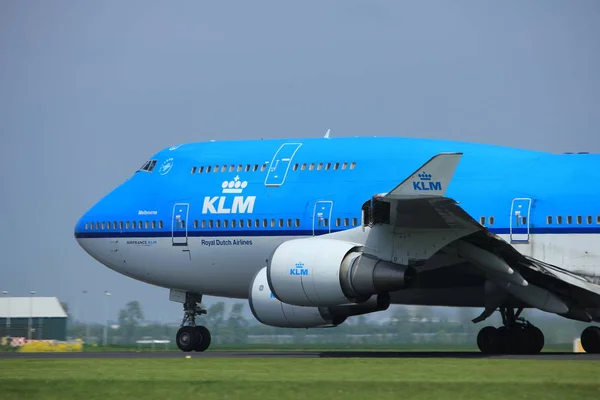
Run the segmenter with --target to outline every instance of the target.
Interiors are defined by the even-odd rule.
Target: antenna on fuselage
[[[329,138],[330,133],[331,129],[328,129],[324,137],[325,138]]]

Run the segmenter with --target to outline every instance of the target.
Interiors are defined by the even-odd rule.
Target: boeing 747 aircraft
[[[92,207],[76,224],[75,236],[80,246],[100,263],[131,278],[170,289],[170,300],[183,303],[184,317],[175,341],[182,351],[204,351],[210,346],[211,334],[196,318],[207,312],[201,306],[202,295],[246,299],[254,316],[261,323],[279,327],[302,328],[336,327],[349,317],[387,309],[392,304],[401,304],[482,308],[482,314],[472,322],[481,323],[496,311],[502,313],[502,327],[484,326],[476,341],[483,353],[539,353],[545,344],[542,331],[521,317],[523,309],[534,308],[582,322],[600,321],[600,157],[595,154],[555,154],[488,145],[425,139],[369,137],[314,139],[214,141],[171,146],[152,156],[141,168]],[[590,326],[580,336],[585,352],[600,353],[600,327]]]

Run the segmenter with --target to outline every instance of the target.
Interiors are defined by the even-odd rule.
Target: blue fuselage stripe
[[[269,237],[284,236],[313,236],[313,230],[297,229],[270,229],[260,230],[242,229],[223,229],[211,230],[207,229],[199,230],[188,230],[187,237],[217,237],[240,236],[256,237],[261,236]],[[106,231],[91,231],[77,232],[74,237],[81,238],[131,238],[135,237],[154,238],[176,237],[177,238],[186,237],[185,232],[177,232],[153,230],[146,230],[126,231],[122,232],[104,230]],[[529,234],[533,235],[538,234],[600,234],[600,226],[591,226],[587,227],[566,227],[562,228],[550,227],[531,228]],[[488,228],[489,231],[495,234],[511,234],[510,228]],[[333,229],[329,230],[315,230],[314,235],[321,235],[340,231],[345,229]],[[527,229],[513,229],[512,234],[527,234]]]

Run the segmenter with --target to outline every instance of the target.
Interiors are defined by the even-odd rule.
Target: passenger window
[[[223,220],[223,226],[224,228],[228,228],[228,220],[224,219],[226,220]]]
[[[293,169],[293,171],[296,171],[298,168],[298,164],[294,164]]]
[[[323,163],[319,163],[317,169],[317,170],[321,170],[323,166]]]
[[[357,226],[358,224],[358,220],[355,216],[353,219],[353,226]]]
[[[214,226],[214,224],[213,220],[208,220],[208,226],[211,230]]]
[[[306,170],[306,168],[307,164],[305,163],[303,163],[301,169],[302,171]]]
[[[86,221],[84,229],[87,230],[88,230],[89,226],[89,223],[87,222]]]
[[[149,221],[145,221],[145,229],[149,229]]]
[[[250,165],[246,165],[245,170],[245,172],[249,172],[251,167]]]
[[[181,220],[180,222],[180,226],[183,230],[185,227],[185,220]]]
[[[336,226],[340,226],[341,221],[340,218],[336,218],[336,223],[335,221]]]
[[[339,168],[339,162],[336,162],[334,165],[334,170],[338,170]]]
[[[232,220],[231,223],[231,227],[233,228],[237,227],[236,226],[237,221],[236,220]]]
[[[355,169],[356,165],[356,162],[352,162],[350,165],[350,169],[352,170]]]
[[[324,221],[324,226],[327,227],[329,226],[329,223],[328,218],[324,218],[323,223]]]
[[[129,221],[126,221],[125,224],[125,229],[127,229],[128,231],[129,227]]]
[[[216,165],[213,170],[214,173],[219,172],[219,167],[221,166],[217,165]]]
[[[242,228],[245,226],[245,220],[239,220],[239,227]]]
[[[275,227],[276,225],[276,221],[275,219],[271,219],[271,227]]]
[[[480,224],[483,226],[485,226],[486,217],[482,216],[481,218],[480,216]]]
[[[310,171],[314,170],[314,163],[311,163],[309,166],[309,170],[312,170]]]
[[[211,166],[207,166],[207,168],[206,172],[209,173],[211,172],[211,168],[213,168]]]
[[[287,227],[292,227],[292,221],[291,219],[287,219]]]
[[[349,224],[349,220],[348,218],[344,218],[344,226],[348,226]]]
[[[281,229],[284,225],[284,221],[283,219],[279,219],[279,226]]]
[[[494,225],[495,219],[495,217],[494,216],[490,216],[489,219],[489,223],[490,225]]]
[[[163,222],[161,219],[159,222],[159,228],[162,229],[163,227]]]
[[[238,165],[237,170],[237,172],[241,172],[243,169],[243,165]]]
[[[257,228],[261,227],[260,226],[260,222],[259,219],[256,219],[255,221],[255,225],[253,225]]]
[[[295,221],[295,226],[298,227],[300,226],[300,221],[301,220],[297,219]]]
[[[596,218],[596,224],[600,224],[600,216],[599,214]]]
[[[577,224],[582,224],[583,221],[582,216],[577,216]]]
[[[215,220],[215,222],[216,228],[220,228],[221,226],[221,221],[219,220]]]
[[[553,220],[552,216],[547,216],[547,223],[548,225],[552,225],[552,220]]]
[[[562,216],[557,216],[557,221],[556,219],[557,224],[562,224]]]
[[[262,165],[260,171],[263,172],[266,170],[266,163]]]
[[[196,229],[198,228],[198,220],[194,220],[193,226],[195,230]]]
[[[191,173],[191,174],[195,174],[197,168],[196,167],[195,165],[193,168],[192,166]]]
[[[221,172],[227,172],[227,166],[225,165],[223,165],[221,169]]]
[[[592,224],[592,216],[587,216],[587,224]]]
[[[123,221],[121,221],[120,220],[119,225],[120,230],[123,230]]]
[[[105,222],[102,222],[101,225],[101,229],[104,230],[105,228]]]
[[[199,170],[198,173],[203,173],[204,169],[204,168],[202,165],[200,168],[199,166]]]
[[[522,222],[523,225],[527,225],[527,217],[523,216],[522,218],[521,216]]]
[[[347,164],[349,163],[345,162],[342,164],[342,170],[348,169],[347,168]]]
[[[258,165],[255,164],[253,169],[253,173],[254,172],[258,171]]]
[[[572,216],[567,216],[567,224],[572,224]]]
[[[331,166],[331,163],[327,163],[325,167],[325,170],[329,170]]]
[[[202,220],[201,222],[201,226],[202,228],[206,228],[206,220]]]
[[[229,172],[234,172],[235,170],[235,165],[231,165],[230,168]]]
[[[263,226],[265,229],[268,225],[267,219],[263,219]]]
[[[250,228],[252,227],[252,221],[253,220],[249,219],[247,221],[247,227]],[[258,227],[258,224],[257,225]]]

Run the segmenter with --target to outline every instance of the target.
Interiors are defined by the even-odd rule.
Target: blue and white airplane
[[[270,326],[301,328],[333,327],[343,323],[348,317],[387,309],[390,304],[401,304],[483,308],[477,324],[499,310],[503,321],[502,327],[485,326],[477,336],[478,346],[483,353],[539,353],[545,344],[542,331],[519,316],[524,308],[534,308],[579,321],[600,322],[600,154],[554,154],[489,145],[425,139],[369,137],[315,139],[214,141],[171,146],[152,156],[136,173],[93,206],[75,226],[75,237],[82,248],[102,264],[128,277],[170,289],[170,300],[184,304],[184,318],[175,340],[182,351],[204,351],[210,346],[210,331],[196,322],[196,317],[207,312],[200,306],[203,295],[247,299],[255,319]],[[600,327],[589,326],[580,336],[585,352],[600,353]]]

